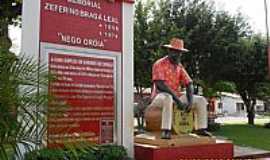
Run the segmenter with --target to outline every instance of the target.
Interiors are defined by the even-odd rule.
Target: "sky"
[[[11,26],[10,24],[9,29],[9,36],[12,42],[12,47],[10,49],[11,52],[13,52],[18,55],[20,53],[21,45],[21,28],[19,27]]]
[[[216,5],[216,9],[219,10],[224,10],[230,12],[228,13],[234,14],[238,12],[236,11],[239,11],[245,15],[245,16],[248,20],[253,30],[258,33],[265,33],[266,31],[265,22],[264,1],[265,0],[207,0],[210,1],[214,1]],[[18,27],[10,26],[10,30],[9,35],[13,43],[11,50],[17,54],[19,54],[21,46],[21,29]],[[270,16],[270,0],[267,0],[269,8],[269,18]],[[269,23],[270,25],[270,20]]]
[[[264,4],[264,0],[211,0],[214,1],[216,4],[216,9],[219,10],[224,10],[228,11],[232,14],[238,13],[236,12],[239,11],[244,14],[245,17],[248,18],[249,23],[254,31],[258,33],[264,33],[266,32],[265,17]],[[268,12],[270,16],[270,0],[267,0],[269,10]]]

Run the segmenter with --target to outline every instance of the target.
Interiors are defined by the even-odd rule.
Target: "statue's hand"
[[[176,104],[178,110],[183,110],[183,106],[181,105]]]
[[[186,107],[184,103],[183,103],[179,100],[175,102],[177,107],[177,109],[181,110],[185,110]]]
[[[192,108],[192,104],[188,103],[189,104],[185,104],[185,109],[184,107],[185,112],[189,113],[190,112]]]

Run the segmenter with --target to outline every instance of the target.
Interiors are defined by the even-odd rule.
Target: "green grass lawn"
[[[240,122],[237,124],[230,123],[226,123],[222,124],[221,129],[215,132],[212,133],[217,136],[222,136],[227,138],[233,141],[234,144],[242,146],[248,146],[266,150],[270,150],[270,129],[264,128],[263,127],[264,121],[257,121],[256,125],[252,126]]]

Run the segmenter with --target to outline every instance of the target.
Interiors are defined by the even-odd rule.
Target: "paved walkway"
[[[245,147],[234,145],[234,157],[243,157],[250,156],[260,158],[270,158],[270,151],[259,149],[251,147]]]

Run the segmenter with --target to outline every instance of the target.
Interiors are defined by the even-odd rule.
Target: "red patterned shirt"
[[[166,57],[168,56],[164,57],[155,62],[152,69],[152,81],[158,80],[162,80],[171,90],[175,92],[177,96],[181,96],[181,94],[179,88],[181,83],[183,83],[185,86],[189,84],[192,80],[184,68],[181,64],[177,65],[171,63],[168,57]],[[157,95],[158,91],[154,83],[151,97],[153,98]]]

